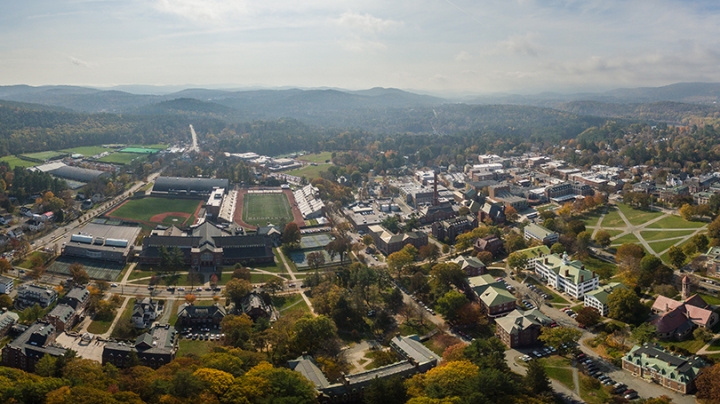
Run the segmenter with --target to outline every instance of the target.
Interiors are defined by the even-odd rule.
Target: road
[[[191,150],[197,152],[199,152],[199,148],[198,144],[197,135],[194,129],[192,124],[190,124],[189,127],[191,132],[192,138],[192,145]]]

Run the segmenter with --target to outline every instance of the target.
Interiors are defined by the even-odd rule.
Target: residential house
[[[420,248],[428,243],[428,238],[427,234],[419,231],[412,231],[396,235],[379,225],[368,226],[369,233],[373,239],[375,245],[378,250],[387,256],[402,249],[406,244],[411,244],[417,248]]]
[[[495,320],[496,324],[496,336],[509,348],[514,348],[531,346],[537,344],[540,333],[543,326],[548,326],[554,321],[544,315],[537,309],[526,311],[515,310],[503,317]]]
[[[241,312],[252,318],[254,321],[261,317],[265,318],[269,320],[273,317],[273,308],[263,300],[262,296],[254,292],[251,292],[242,299],[240,306]]]
[[[481,275],[486,272],[486,267],[484,263],[478,259],[474,257],[470,256],[459,256],[454,259],[447,261],[459,265],[461,269],[465,272],[468,277],[472,277]]]
[[[178,334],[175,328],[167,324],[165,325],[156,325],[149,331],[137,337],[134,343],[116,342],[107,342],[103,348],[102,357],[102,364],[110,363],[119,368],[126,368],[134,365],[133,355],[135,356],[141,365],[156,369],[172,361],[175,357],[178,347]]]
[[[504,244],[501,239],[493,235],[489,235],[484,237],[477,240],[474,245],[474,251],[479,252],[487,251],[491,253],[494,257],[501,253],[504,248]]]
[[[14,281],[12,278],[0,275],[0,294],[9,294],[12,292],[14,285]]]
[[[140,300],[136,300],[131,317],[132,322],[136,328],[148,328],[152,323],[161,313],[161,311],[158,302],[153,300],[152,298],[147,297]]]
[[[26,307],[31,306],[37,303],[45,309],[57,300],[58,294],[53,288],[32,284],[22,284],[17,290],[17,295],[16,299],[20,304],[22,306]]]
[[[31,219],[24,223],[24,227],[33,232],[41,230],[45,228],[45,224],[43,221],[36,219]]]
[[[4,214],[0,216],[0,225],[8,225],[14,220],[14,216],[11,214]]]
[[[588,271],[581,262],[577,260],[573,261],[569,260],[567,253],[563,253],[562,257],[557,254],[551,254],[535,261],[535,272],[550,286],[558,291],[566,293],[575,299],[583,299],[585,293],[596,289],[599,285],[599,278],[594,271]]]
[[[36,363],[46,354],[51,356],[58,357],[65,354],[66,349],[60,346],[55,343],[56,333],[56,329],[50,322],[38,321],[30,326],[19,336],[14,340],[6,345],[2,350],[2,366],[13,367],[29,372],[34,372]]]
[[[590,307],[595,309],[603,316],[607,316],[609,311],[607,301],[608,296],[615,290],[619,288],[626,288],[622,283],[614,282],[585,293],[584,298],[584,307]]]
[[[649,382],[653,382],[671,390],[684,394],[689,394],[695,392],[695,380],[703,368],[708,366],[699,356],[686,357],[670,353],[658,345],[646,344],[642,346],[634,346],[622,359],[622,365],[623,369],[630,372],[633,376],[641,378]]]
[[[222,320],[227,314],[224,307],[216,303],[208,306],[191,304],[183,304],[178,311],[176,326],[178,328],[183,328],[199,326],[219,325]]]
[[[490,317],[497,317],[502,316],[516,309],[516,297],[508,291],[506,285],[502,282],[498,282],[489,274],[482,275],[468,278],[468,283],[473,290],[478,299]]]
[[[544,227],[534,223],[530,223],[524,227],[524,235],[525,239],[530,240],[537,240],[548,246],[550,246],[558,241],[559,237],[559,234]]]

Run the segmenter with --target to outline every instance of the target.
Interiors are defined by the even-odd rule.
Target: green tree
[[[551,253],[553,254],[557,254],[559,255],[565,252],[565,248],[561,243],[557,242],[551,246]]]
[[[51,355],[46,354],[36,363],[35,368],[35,373],[41,376],[46,377],[50,377],[54,376],[56,369],[56,365],[57,359]]]
[[[535,395],[552,392],[552,389],[549,378],[542,363],[538,360],[529,361],[526,375],[524,378],[524,382],[528,389]]]
[[[90,279],[89,275],[85,270],[82,264],[76,262],[70,265],[69,268],[70,274],[73,278],[73,282],[78,285],[85,285],[89,283]]]
[[[601,317],[598,311],[590,307],[584,307],[579,310],[576,318],[575,318],[578,323],[583,325],[587,327],[591,327],[599,323]]]
[[[706,343],[710,341],[713,338],[714,334],[706,328],[704,327],[699,327],[693,331],[693,337],[697,340],[701,340]]]
[[[469,303],[467,297],[462,293],[455,290],[450,290],[437,300],[436,307],[437,311],[447,320],[452,322],[452,321],[456,320],[459,312],[462,307]]]
[[[8,261],[4,258],[0,258],[0,274],[4,274],[7,273],[13,269],[12,266],[9,261]]]
[[[226,334],[225,343],[237,347],[241,347],[246,346],[252,333],[253,322],[251,318],[245,314],[240,315],[228,315],[223,318],[220,324],[221,331]]]
[[[283,244],[291,245],[295,245],[299,243],[301,238],[301,234],[298,225],[293,222],[289,222],[285,227],[282,234],[281,240]]]
[[[686,255],[680,247],[676,246],[671,246],[668,252],[668,257],[672,265],[677,269],[681,268],[683,266],[686,259]]]
[[[294,333],[291,343],[297,353],[307,352],[311,355],[337,338],[337,328],[331,319],[323,315],[315,317],[311,315],[306,315],[297,320],[292,328]]]
[[[507,261],[510,268],[517,272],[524,270],[528,266],[529,261],[526,255],[521,253],[513,252],[508,257]]]
[[[649,309],[643,305],[638,295],[632,289],[626,288],[616,288],[608,295],[607,302],[609,312],[608,317],[621,321],[629,323],[638,324],[645,320],[649,313]]]
[[[397,375],[392,377],[380,378],[376,377],[370,383],[364,392],[363,401],[366,404],[405,404],[408,399],[406,389],[403,383],[403,379]]]
[[[563,351],[562,344],[576,344],[582,335],[581,331],[575,328],[565,327],[558,327],[552,328],[544,326],[538,339],[548,345],[554,347],[560,351]]]
[[[603,248],[604,248],[608,247],[611,243],[611,236],[609,232],[605,230],[599,230],[596,234],[594,239],[595,243],[596,243]]]
[[[645,322],[632,329],[631,334],[632,339],[639,345],[643,345],[644,344],[652,341],[655,339],[656,331],[655,327],[649,323]]]
[[[249,282],[251,279],[251,273],[250,268],[241,266],[240,267],[235,269],[232,274],[232,278],[235,279],[239,279],[244,280]]]
[[[397,277],[400,277],[404,269],[414,261],[413,257],[406,251],[402,250],[396,252],[389,255],[387,259],[388,267],[391,271],[397,272]]]
[[[511,253],[520,250],[527,248],[527,243],[523,235],[514,232],[510,232],[509,234],[505,236],[505,247],[506,251]]]
[[[224,296],[237,304],[252,290],[252,285],[248,281],[240,279],[230,279],[227,283],[223,291]]]
[[[440,250],[436,244],[431,242],[424,246],[419,249],[419,255],[423,260],[427,260],[432,263],[436,262],[440,255]]]

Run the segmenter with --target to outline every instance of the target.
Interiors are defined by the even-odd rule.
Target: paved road
[[[191,150],[197,152],[199,152],[199,148],[198,144],[197,135],[194,129],[192,124],[190,124],[189,127],[191,132],[192,138],[192,145]]]

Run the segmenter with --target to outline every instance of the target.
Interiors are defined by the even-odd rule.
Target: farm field
[[[242,218],[244,222],[251,225],[264,226],[269,222],[277,223],[279,220],[283,220],[287,223],[293,221],[293,216],[287,196],[283,193],[249,193],[244,196],[242,212]]]
[[[308,180],[320,177],[320,171],[326,171],[331,164],[320,164],[316,166],[309,165],[305,167],[299,169],[288,171],[287,174],[299,177],[306,177]]]
[[[79,147],[72,148],[60,150],[63,152],[72,154],[77,153],[84,155],[86,157],[90,157],[94,155],[100,154],[104,152],[111,152],[111,153],[115,152],[115,149],[102,147],[103,146],[83,146]]]
[[[123,165],[128,164],[137,158],[143,159],[147,157],[141,154],[131,153],[114,153],[104,157],[98,160],[98,161],[106,163],[118,164]]]
[[[23,167],[32,167],[38,164],[37,163],[22,159],[16,156],[5,156],[0,159],[1,162],[5,162],[9,164],[11,169],[13,169],[18,166]]]
[[[187,224],[192,221],[195,213],[202,201],[194,199],[172,199],[164,198],[151,197],[147,198],[130,200],[108,214],[108,216],[138,222],[162,224],[175,224],[180,225]]]

